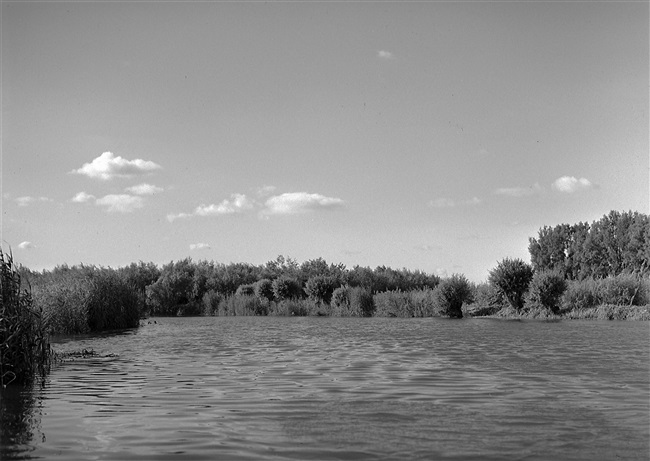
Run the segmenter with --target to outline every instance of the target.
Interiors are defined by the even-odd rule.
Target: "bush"
[[[335,277],[318,275],[320,276],[314,276],[308,279],[305,285],[305,291],[309,298],[316,302],[321,303],[330,304],[334,290],[340,285],[339,280]]]
[[[315,306],[312,300],[299,299],[296,298],[292,299],[287,299],[275,302],[270,305],[269,311],[269,315],[276,316],[306,316],[315,311]]]
[[[222,300],[219,305],[218,315],[223,316],[244,316],[267,315],[268,311],[268,306],[255,296],[249,295],[232,295]]]
[[[300,283],[296,279],[285,276],[281,276],[272,282],[272,286],[274,298],[279,301],[295,298],[303,298],[303,293]]]
[[[450,278],[444,279],[434,290],[436,300],[440,315],[447,316],[454,318],[463,318],[462,304],[472,300],[472,291],[469,283],[465,276],[458,274],[453,274]]]
[[[268,279],[261,279],[254,284],[254,288],[255,294],[260,300],[265,301],[273,301],[274,297],[272,281]]]
[[[404,292],[402,291],[390,291],[374,294],[375,309],[374,316],[379,317],[400,317],[404,318],[421,317],[428,317],[436,315],[438,310],[434,290],[427,289]]]
[[[470,316],[480,316],[493,315],[508,305],[508,303],[502,292],[492,285],[488,283],[481,283],[473,286],[473,293],[472,297],[473,301],[471,305],[467,306],[466,314]]]
[[[255,295],[255,285],[253,284],[245,284],[239,286],[236,291],[235,294],[240,296],[244,295],[251,296]]]
[[[547,309],[556,314],[559,313],[562,297],[567,288],[567,283],[563,276],[559,272],[545,271],[539,271],[534,273],[527,293],[525,299],[526,309]]]
[[[44,372],[50,359],[50,351],[48,339],[41,311],[34,306],[31,294],[22,284],[22,279],[15,266],[11,254],[6,254],[0,249],[0,390],[10,383],[23,384],[30,382],[38,371]]]
[[[528,287],[533,276],[533,270],[531,266],[519,259],[514,259],[506,258],[497,264],[496,268],[490,271],[489,278],[489,282],[499,290],[505,297],[513,308],[517,310],[521,310],[524,304],[524,295]]]
[[[85,303],[88,317],[88,324],[90,331],[101,331],[113,329],[122,329],[135,327],[139,326],[140,312],[140,298],[136,289],[127,283],[115,272],[111,270],[98,270],[93,272],[88,281],[89,285],[89,293]]]
[[[338,287],[333,293],[331,303],[331,315],[342,317],[368,317],[372,316],[375,310],[375,306],[373,296],[369,289],[362,287],[347,287]]]
[[[222,294],[213,290],[209,290],[203,295],[202,302],[202,315],[209,316],[213,316],[218,314],[219,309],[219,305],[224,298]]]
[[[601,281],[601,292],[602,296],[601,303],[604,304],[634,306],[640,306],[648,303],[647,290],[648,280],[644,279],[632,274],[622,274],[615,277],[609,277]]]
[[[586,279],[581,281],[569,281],[566,289],[562,297],[561,303],[563,310],[567,311],[589,309],[598,305],[602,297],[600,293],[600,285],[595,279]]]

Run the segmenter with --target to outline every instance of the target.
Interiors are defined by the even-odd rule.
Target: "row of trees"
[[[577,224],[561,224],[554,227],[545,226],[539,230],[537,238],[529,238],[529,250],[532,264],[535,270],[551,270],[559,273],[565,278],[571,280],[582,280],[588,278],[602,278],[627,273],[635,273],[646,274],[650,273],[650,220],[648,215],[632,211],[624,212],[613,211],[591,224],[581,222]]]

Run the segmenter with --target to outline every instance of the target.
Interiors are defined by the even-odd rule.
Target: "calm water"
[[[646,322],[552,322],[491,320],[286,318],[234,317],[230,318],[163,318],[134,331],[74,340],[58,345],[59,350],[93,349],[104,357],[80,359],[56,367],[41,387],[15,395],[6,394],[3,401],[0,459],[17,457],[73,460],[196,459],[223,460],[376,460],[452,459],[585,460],[650,459],[650,325]]]

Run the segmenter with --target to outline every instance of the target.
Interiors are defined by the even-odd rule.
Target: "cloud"
[[[244,194],[232,194],[230,200],[224,200],[219,204],[203,205],[203,204],[196,208],[194,214],[200,216],[204,216],[221,215],[238,213],[253,208],[253,202],[247,198]]]
[[[541,192],[542,188],[538,183],[536,183],[529,187],[518,187],[504,188],[500,188],[495,191],[495,194],[499,195],[503,195],[513,197],[521,197],[530,196],[535,194]]]
[[[381,59],[384,59],[389,60],[394,58],[394,54],[392,52],[384,50],[379,50],[377,53],[377,57]]]
[[[144,202],[143,197],[125,194],[111,194],[96,200],[96,205],[107,207],[107,212],[115,212],[128,213],[141,208],[144,206]]]
[[[157,193],[161,192],[165,189],[150,184],[145,183],[126,188],[126,192],[129,192],[136,195],[153,195]]]
[[[96,197],[83,191],[78,193],[71,199],[72,202],[79,203],[83,203],[91,201],[96,199]]]
[[[190,244],[189,246],[190,250],[206,250],[211,248],[209,244],[203,243],[197,243],[193,244]]]
[[[265,197],[270,195],[276,190],[276,186],[264,186],[259,188],[257,192],[259,197]]]
[[[52,202],[53,200],[47,197],[39,197],[23,196],[15,199],[16,203],[17,201],[18,206],[24,207],[29,205],[35,202]]]
[[[561,192],[568,193],[572,193],[581,190],[588,189],[593,187],[593,185],[588,179],[584,178],[577,179],[576,177],[570,176],[564,176],[555,180],[552,185],[553,188]]]
[[[18,246],[18,248],[22,250],[26,250],[35,248],[35,246],[32,242],[26,241],[22,241]]]
[[[286,193],[276,196],[270,197],[266,202],[263,214],[275,214],[280,215],[299,214],[321,210],[328,210],[340,208],[344,205],[344,201],[338,198],[327,197],[320,194],[312,194],[304,192],[296,192],[294,193]]]
[[[161,168],[161,166],[151,161],[146,161],[141,159],[127,160],[110,152],[105,152],[89,163],[85,163],[81,168],[71,171],[71,173],[84,175],[94,179],[109,180],[117,177],[124,178],[128,178],[152,172]]]
[[[234,214],[242,212],[253,208],[255,203],[243,194],[232,194],[230,199],[224,199],[221,203],[208,205],[202,204],[195,208],[195,210],[191,213],[171,213],[167,215],[168,221],[172,222],[177,219],[183,219],[195,216],[200,216],[204,217],[209,216],[214,216]]]

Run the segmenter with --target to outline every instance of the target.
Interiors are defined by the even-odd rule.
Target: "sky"
[[[184,258],[263,264],[281,255],[304,261],[321,257],[330,263],[415,269],[444,276],[460,273],[479,283],[504,257],[530,260],[527,241],[546,225],[596,221],[611,210],[649,212],[649,2],[299,2],[17,2],[1,2],[1,247],[12,251],[16,262],[37,270],[81,263],[117,267],[140,261],[164,264]]]

